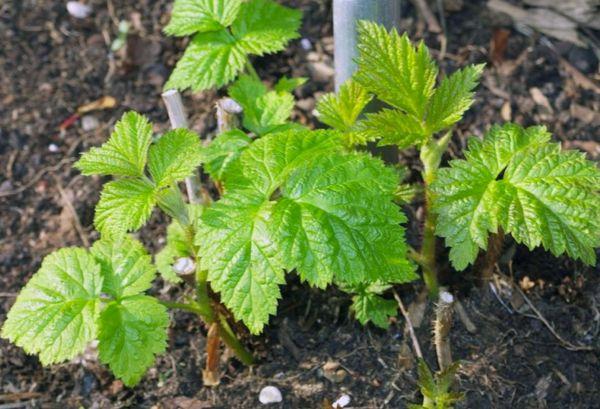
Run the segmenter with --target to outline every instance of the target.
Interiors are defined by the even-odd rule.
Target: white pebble
[[[48,148],[49,152],[54,153],[55,153],[59,152],[59,148],[56,144],[52,143],[48,146]]]
[[[260,392],[259,397],[259,401],[263,404],[277,403],[282,401],[282,395],[279,389],[273,386],[265,386]]]
[[[66,5],[67,10],[71,16],[76,18],[81,19],[87,18],[91,14],[92,10],[90,6],[83,4],[77,1],[68,1]]]
[[[190,274],[194,272],[196,267],[194,262],[191,258],[187,257],[183,257],[176,260],[176,261],[173,265],[173,267],[174,271],[178,274]]]
[[[349,395],[345,394],[341,395],[332,405],[333,408],[343,408],[347,406],[350,403],[351,399]]]
[[[99,122],[97,118],[91,115],[86,115],[81,118],[81,122],[82,128],[85,132],[91,131],[99,127]]]
[[[302,38],[300,42],[301,47],[306,51],[308,51],[312,49],[312,44],[310,40],[306,38]]]

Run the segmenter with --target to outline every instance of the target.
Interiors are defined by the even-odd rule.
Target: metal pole
[[[357,55],[357,22],[360,20],[368,20],[383,24],[386,28],[390,29],[394,27],[399,28],[399,23],[401,15],[401,6],[402,0],[333,0],[333,8],[335,57],[335,81],[336,91],[348,79],[350,78],[356,69],[356,64],[353,62]]]

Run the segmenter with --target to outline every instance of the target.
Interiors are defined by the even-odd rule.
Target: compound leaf
[[[444,78],[439,87],[435,91],[431,99],[426,119],[428,132],[429,134],[437,132],[447,128],[459,121],[472,104],[474,94],[473,89],[478,85],[480,77],[483,71],[484,65],[480,64],[467,67],[454,73],[448,77]]]
[[[250,144],[252,140],[243,132],[236,129],[219,134],[203,151],[203,156],[202,161],[204,164],[204,168],[213,180],[219,181],[223,179],[230,166]]]
[[[84,350],[87,344],[95,338],[97,332],[96,323],[99,313],[99,298],[102,291],[102,277],[99,265],[89,253],[79,248],[67,248],[56,251],[44,258],[40,270],[36,273],[22,290],[8,314],[2,329],[2,337],[7,338],[31,354],[38,354],[43,365],[61,362],[73,358]]]
[[[430,56],[427,48],[422,42],[415,48],[406,34],[400,36],[394,28],[390,33],[382,26],[372,22],[359,21],[358,70],[354,77],[356,81],[383,101],[391,105],[419,118],[423,118],[428,101],[432,95],[438,70],[436,65]]]
[[[517,242],[525,244],[531,249],[540,245],[555,255],[563,253],[592,265],[595,261],[594,247],[600,246],[600,221],[597,216],[600,209],[600,198],[598,191],[600,171],[580,153],[570,151],[562,152],[559,146],[549,143],[550,136],[543,126],[524,129],[511,123],[501,127],[493,127],[482,142],[471,138],[465,160],[452,161],[449,168],[440,169],[432,188],[436,194],[436,204],[433,209],[439,214],[436,233],[445,238],[447,245],[451,247],[450,257],[456,269],[461,270],[474,261],[479,250],[487,248],[488,234],[497,232],[499,228],[512,235]]]
[[[242,4],[238,17],[231,26],[232,33],[238,39],[240,47],[247,53],[261,56],[267,53],[272,53],[282,50],[290,40],[300,37],[298,30],[300,28],[302,13],[298,10],[291,9],[280,5],[271,0],[253,0]]]
[[[133,386],[138,383],[145,372],[154,362],[156,355],[165,351],[169,318],[166,308],[158,302],[155,298],[143,295],[137,295],[110,303],[100,316],[99,327],[99,343],[98,347],[100,360],[109,366],[113,373],[122,380],[128,386]]]
[[[118,299],[120,298],[138,294],[143,292],[150,288],[152,282],[155,277],[156,269],[152,264],[150,257],[142,244],[128,235],[110,239],[103,238],[102,240],[95,242],[90,251],[100,265],[103,278],[104,276],[103,288],[103,292],[108,294]]]
[[[207,32],[220,30],[231,25],[238,15],[242,0],[175,0],[171,17],[169,24],[165,27],[164,32],[169,35],[180,36],[184,36],[192,34],[196,32]]]
[[[165,89],[182,89],[190,88],[194,91],[200,91],[215,87],[221,87],[234,79],[242,69],[247,60],[246,54],[239,43],[230,33],[223,29],[218,31],[196,34],[186,49],[183,56],[178,62],[173,72],[165,85]]]
[[[326,94],[318,101],[316,109],[317,109],[319,120],[337,130],[342,131],[349,131],[355,124],[360,115],[372,98],[365,89],[353,80],[349,80],[342,85],[337,93],[332,93]]]
[[[150,173],[156,184],[159,188],[171,185],[184,179],[192,174],[200,164],[202,159],[202,147],[198,135],[191,131],[186,129],[176,129],[165,134],[155,143],[150,147],[148,168]]]
[[[98,230],[102,233],[107,233],[113,235],[120,235],[126,232],[139,229],[149,218],[156,203],[155,193],[156,191],[155,186],[149,181],[142,179],[122,179],[109,182],[105,185],[101,194],[100,200],[96,207],[94,223]]]
[[[84,175],[94,175],[92,174],[123,176],[142,176],[146,164],[148,149],[152,140],[152,126],[145,117],[135,112],[129,112],[124,114],[120,121],[115,126],[114,131],[107,142],[100,147],[96,147],[85,153],[74,166],[80,170]]]

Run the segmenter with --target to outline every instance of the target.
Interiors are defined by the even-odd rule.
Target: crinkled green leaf
[[[235,179],[226,180],[228,189],[222,199],[207,209],[202,216],[202,223],[196,241],[201,247],[199,255],[214,290],[219,292],[225,305],[255,333],[260,332],[271,314],[275,312],[280,293],[278,286],[284,282],[284,271],[296,270],[303,279],[321,288],[332,282],[353,283],[368,281],[404,282],[415,278],[412,265],[407,261],[403,229],[399,224],[406,219],[392,202],[397,180],[395,172],[384,167],[381,161],[364,154],[345,153],[340,143],[341,135],[333,131],[289,131],[265,136],[250,145],[235,163]]]
[[[120,179],[106,183],[101,194],[100,200],[95,209],[95,217],[94,222],[96,227],[100,232],[118,236],[126,232],[139,229],[149,218],[156,203],[155,193],[156,191],[155,187],[151,182],[141,179]]]
[[[158,302],[155,298],[143,295],[137,295],[122,299],[118,302],[113,302],[102,312],[99,323],[99,343],[98,348],[100,360],[109,366],[113,373],[122,380],[128,387],[137,384],[147,369],[153,365],[156,355],[166,351],[167,329],[169,322],[169,318],[166,308]]]
[[[289,119],[293,109],[294,103],[294,97],[288,92],[267,91],[266,87],[260,81],[248,76],[241,76],[229,89],[230,96],[238,102],[243,107],[243,123],[244,127],[258,135],[264,135],[271,132],[279,126],[285,124]]]
[[[233,35],[238,39],[240,47],[248,53],[261,56],[267,53],[271,53],[283,50],[289,41],[299,37],[299,29],[301,22],[302,13],[298,10],[291,9],[280,5],[271,0],[252,0],[242,4],[238,17],[234,22],[231,28]]]
[[[406,148],[415,145],[419,145],[428,135],[425,129],[423,122],[417,119],[413,115],[408,115],[398,110],[384,109],[374,114],[367,114],[366,118],[358,123],[355,130],[361,134],[364,140],[371,141],[380,140],[379,145],[397,145],[401,148]]]
[[[44,258],[41,268],[30,280],[20,293],[8,314],[2,329],[2,335],[31,354],[38,354],[43,365],[65,361],[73,358],[84,350],[88,343],[96,337],[97,330],[96,326],[100,303],[99,298],[102,291],[102,276],[100,272],[100,266],[88,252],[79,248],[64,248],[53,253]]]
[[[85,176],[93,174],[123,176],[143,176],[148,151],[152,138],[152,126],[145,117],[135,112],[129,112],[124,114],[120,121],[115,126],[114,131],[107,142],[98,148],[93,148],[84,154],[74,166],[80,170]]]
[[[167,186],[180,181],[193,174],[193,173],[200,164],[202,159],[202,147],[198,135],[191,131],[186,129],[176,129],[165,134],[155,143],[150,148],[148,165],[149,171],[156,184],[159,188]]]
[[[348,138],[355,138],[353,131],[356,123],[360,115],[364,109],[373,98],[366,90],[355,81],[349,80],[341,86],[338,93],[332,93],[326,94],[318,101],[316,109],[318,113],[319,120],[335,129],[349,133]],[[363,138],[360,142],[364,143],[368,141]],[[351,142],[359,142],[353,139]]]
[[[173,283],[177,283],[182,281],[173,268],[173,265],[179,258],[196,256],[193,246],[193,229],[187,226],[182,226],[178,221],[174,220],[167,228],[167,241],[165,247],[155,255],[155,261],[158,269],[164,279]],[[204,208],[200,205],[188,205],[188,212],[190,220],[197,230],[200,217]]]
[[[353,303],[351,307],[355,314],[356,319],[363,325],[365,325],[370,322],[379,327],[385,329],[389,328],[389,318],[397,315],[398,304],[393,300],[386,299],[376,294],[369,292],[362,292],[352,297]]]
[[[250,145],[251,139],[243,132],[237,129],[219,134],[203,151],[203,158],[204,168],[213,180],[219,181],[223,179],[231,164],[238,158],[242,151]]]
[[[171,17],[169,24],[163,29],[167,35],[184,36],[192,34],[196,32],[204,32],[217,31],[231,25],[237,16],[242,2],[241,0],[175,0]]]
[[[280,293],[279,286],[285,282],[283,264],[278,260],[277,249],[272,246],[267,231],[268,220],[272,205],[263,194],[248,190],[227,193],[221,200],[205,210],[202,216],[202,226],[197,236],[197,242],[200,246],[201,266],[208,271],[208,278],[213,289],[220,293],[221,300],[233,313],[236,318],[243,321],[252,333],[256,334],[261,332],[270,315],[275,314]]]
[[[230,33],[225,30],[196,34],[186,49],[166,84],[164,89],[178,89],[182,90],[190,88],[194,91],[200,91],[216,87],[220,87],[232,81],[243,68],[247,60],[246,54],[241,45]]]
[[[104,279],[103,286],[103,292],[117,298],[136,295],[145,291],[151,287],[153,279],[155,278],[156,268],[152,265],[151,258],[142,244],[128,235],[125,235],[120,237],[108,239],[104,238],[102,240],[95,242],[90,251],[100,265],[102,275]]]
[[[474,94],[473,89],[478,85],[484,66],[484,64],[469,66],[452,74],[444,79],[434,93],[431,99],[427,114],[427,127],[429,134],[434,133],[450,127],[461,119],[465,111],[469,109],[473,102],[473,98]]]
[[[550,136],[542,126],[524,129],[512,123],[501,127],[493,127],[483,140],[471,139],[465,160],[452,161],[449,168],[440,169],[436,181],[432,187],[436,195],[436,203],[434,209],[438,215],[437,234],[445,238],[447,245],[451,248],[450,257],[456,269],[463,269],[474,261],[480,248],[487,249],[488,234],[497,232],[499,228],[512,235],[517,242],[525,244],[531,249],[540,245],[556,255],[565,253],[574,259],[580,259],[589,264],[595,263],[594,247],[600,246],[600,196],[598,192],[600,184],[600,171],[581,154],[573,151],[561,151],[559,146],[549,143]]]
[[[307,82],[308,78],[304,77],[297,77],[289,78],[285,76],[280,78],[274,86],[274,90],[278,92],[293,92],[293,91]]]
[[[358,70],[354,77],[356,81],[383,101],[391,105],[419,118],[423,118],[427,104],[433,93],[438,70],[425,45],[421,43],[415,48],[406,34],[400,36],[394,28],[390,33],[381,25],[366,21],[359,21]]]

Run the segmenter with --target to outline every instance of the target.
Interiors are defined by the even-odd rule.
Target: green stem
[[[208,291],[207,273],[208,272],[200,268],[199,262],[196,271],[196,301],[199,306],[202,310],[207,312],[205,320],[209,323],[215,322],[215,315],[212,307],[210,303],[210,299]]]
[[[260,81],[262,81],[261,80],[258,74],[249,58],[246,59],[245,68],[247,73],[252,76],[255,80]]]
[[[228,323],[225,317],[219,314],[219,325],[218,327],[220,336],[228,347],[233,351],[241,362],[248,366],[253,365],[254,363],[254,358],[252,354],[248,351],[244,347],[237,338]]]

